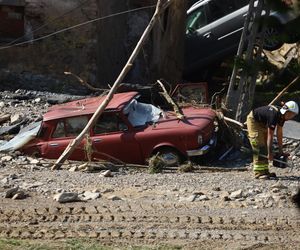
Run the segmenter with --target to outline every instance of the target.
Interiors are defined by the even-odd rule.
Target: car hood
[[[188,126],[196,126],[201,129],[203,129],[210,125],[214,120],[216,116],[216,114],[212,109],[208,108],[195,108],[189,107],[191,108],[186,108],[182,109],[183,112],[185,116],[185,120],[180,120],[177,118],[175,113],[170,111],[164,113],[164,117],[161,118],[153,127],[153,129],[167,129],[180,128]]]

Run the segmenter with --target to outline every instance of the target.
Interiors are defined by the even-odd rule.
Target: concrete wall
[[[45,74],[60,78],[65,79],[64,71],[70,71],[80,76],[91,83],[95,83],[96,79],[96,24],[91,24],[78,29],[71,30],[34,43],[0,51],[0,70],[7,70],[18,73],[27,72],[32,72],[32,74]],[[74,0],[26,0],[26,4],[25,13],[28,31],[29,33],[46,24],[43,28],[28,35],[28,38],[38,38],[64,28],[72,26],[85,21],[93,19],[97,16],[97,9],[94,4],[93,0],[88,1],[87,3],[74,11],[54,21],[54,19],[71,10],[84,1]]]

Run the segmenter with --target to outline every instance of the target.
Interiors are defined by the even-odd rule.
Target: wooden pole
[[[289,84],[275,97],[269,104],[269,105],[273,105],[280,97],[282,97],[283,94],[295,83],[299,80],[299,76],[298,76]]]
[[[91,127],[95,124],[97,120],[103,112],[113,97],[124,78],[132,67],[134,61],[138,55],[143,46],[145,42],[148,38],[152,29],[159,18],[160,14],[168,7],[173,0],[158,0],[155,12],[153,16],[141,37],[130,57],[116,80],[113,85],[105,99],[99,106],[94,114],[91,118],[86,126],[80,134],[73,140],[70,143],[62,154],[52,167],[52,171],[53,170],[59,169],[63,163],[80,143],[84,137],[86,133],[88,133]]]

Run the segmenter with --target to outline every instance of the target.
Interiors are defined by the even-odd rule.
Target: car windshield
[[[129,121],[134,127],[139,126],[145,125],[147,123],[153,123],[157,122],[163,113],[164,112],[160,109],[150,104],[141,103],[134,99],[124,108],[123,113],[127,116]]]

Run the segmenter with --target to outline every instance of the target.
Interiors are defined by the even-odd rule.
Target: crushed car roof
[[[47,121],[61,118],[77,116],[85,115],[94,113],[102,102],[103,102],[106,96],[101,97],[93,97],[74,101],[63,104],[57,105],[50,107],[48,112],[44,116],[44,121]],[[121,93],[115,94],[105,109],[106,110],[120,110],[135,97],[139,94],[136,92],[127,92],[125,93]]]

